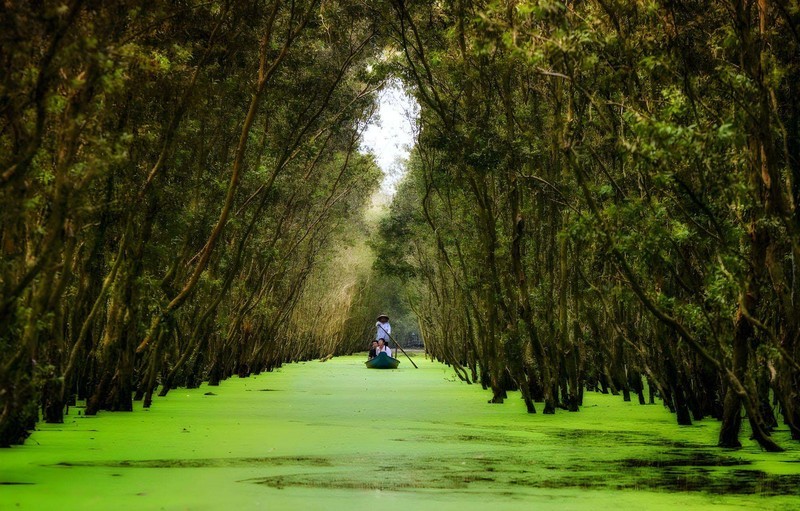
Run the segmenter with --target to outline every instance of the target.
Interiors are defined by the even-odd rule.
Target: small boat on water
[[[380,353],[378,356],[372,359],[365,362],[367,368],[382,369],[394,369],[398,367],[400,361],[390,356],[385,353]]]

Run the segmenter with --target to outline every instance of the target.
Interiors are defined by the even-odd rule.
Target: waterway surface
[[[587,393],[583,409],[576,414],[559,410],[555,416],[527,415],[520,397],[512,393],[504,405],[487,405],[488,392],[456,380],[449,368],[417,357],[418,371],[405,360],[398,370],[366,370],[361,356],[288,365],[275,372],[245,379],[233,378],[216,387],[174,390],[165,398],[156,398],[152,409],[85,417],[74,407],[63,425],[41,424],[25,445],[0,451],[0,510],[220,510],[224,509],[321,510],[450,510],[741,509],[800,510],[800,448],[783,430],[774,433],[787,453],[765,454],[743,434],[745,448],[731,452],[714,448],[719,423],[710,419],[682,428],[663,406],[623,402],[621,397]]]

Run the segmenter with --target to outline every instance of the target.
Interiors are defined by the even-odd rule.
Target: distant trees
[[[663,399],[682,425],[709,415],[721,420],[720,446],[738,447],[743,409],[755,440],[766,450],[781,450],[769,433],[781,419],[800,440],[800,342],[797,266],[800,176],[799,7],[795,2],[614,2],[410,2],[394,0],[394,29],[406,59],[402,69],[422,106],[421,131],[408,178],[384,227],[383,270],[410,280],[428,351],[453,365],[463,380],[479,380],[500,403],[509,389],[519,389],[531,413],[536,401],[544,401],[544,413],[579,409],[584,387],[647,399],[644,382]]]
[[[41,413],[48,422],[62,422],[65,405],[86,398],[88,415],[101,410],[131,410],[133,398],[150,405],[155,390],[163,395],[176,385],[197,386],[204,377],[213,384],[232,374],[246,375],[335,350],[338,338],[323,345],[287,334],[320,255],[350,236],[343,226],[360,217],[364,201],[377,184],[379,172],[370,158],[358,153],[359,129],[372,110],[375,90],[383,84],[379,65],[366,72],[379,41],[376,25],[358,3],[305,1],[187,2],[74,0],[70,2],[7,2],[0,17],[0,204],[0,446],[22,442]]]

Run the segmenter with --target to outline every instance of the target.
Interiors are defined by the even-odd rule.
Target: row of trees
[[[358,2],[305,0],[124,1],[72,0],[65,2],[5,2],[0,19],[0,329],[0,446],[23,442],[41,414],[47,422],[62,422],[65,406],[85,398],[87,416],[102,410],[131,410],[133,398],[150,407],[154,392],[164,395],[176,385],[197,386],[206,377],[212,385],[232,374],[243,376],[277,367],[281,362],[338,353],[346,336],[342,328],[309,332],[300,326],[349,303],[341,288],[312,284],[331,264],[318,265],[321,253],[343,251],[364,229],[352,231],[381,175],[371,158],[358,152],[361,131],[374,106],[374,91],[382,85],[379,62],[369,67],[380,41],[372,17]]]
[[[796,260],[800,253],[800,62],[800,6],[790,0],[695,2],[553,1],[337,2],[267,0],[194,2],[73,0],[62,2],[6,2],[0,21],[0,445],[22,442],[39,417],[59,423],[68,404],[85,398],[87,412],[131,409],[134,398],[150,406],[154,393],[271,369],[287,361],[347,352],[364,332],[384,285],[366,275],[369,257],[361,218],[380,175],[371,159],[358,152],[360,133],[386,66],[382,44],[390,36],[399,48],[398,74],[413,87],[421,105],[420,132],[407,179],[381,229],[379,270],[404,280],[429,351],[468,381],[480,381],[500,403],[511,388],[520,390],[530,413],[543,400],[545,413],[579,409],[585,387],[663,398],[682,425],[710,415],[721,420],[720,446],[738,447],[744,409],[755,441],[768,450],[781,450],[770,434],[781,419],[800,440],[800,317]]]
[[[435,3],[395,0],[392,26],[403,51],[402,71],[421,105],[420,132],[407,179],[382,227],[381,270],[407,280],[429,353],[453,366],[463,380],[478,381],[492,392],[492,402],[502,402],[508,390],[519,389],[530,413],[543,400],[545,413],[579,409],[584,388],[636,395],[643,404],[658,394],[683,425],[709,416],[721,420],[719,446],[738,447],[744,410],[754,439],[768,451],[782,450],[770,433],[782,420],[800,441],[800,282],[797,269],[800,246],[800,5],[793,1],[761,0],[634,2],[610,0],[521,2],[456,0]]]

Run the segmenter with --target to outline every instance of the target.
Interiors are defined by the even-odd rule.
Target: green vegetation
[[[407,77],[421,105],[420,133],[410,165],[410,174],[383,226],[382,270],[407,280],[428,352],[452,365],[460,377],[492,389],[492,402],[502,402],[509,389],[520,389],[531,414],[537,411],[534,401],[544,401],[543,413],[579,409],[586,387],[652,402],[644,387],[656,390],[682,426],[709,416],[721,420],[719,446],[739,447],[743,409],[755,440],[767,451],[782,450],[770,433],[784,423],[800,441],[800,287],[797,273],[800,245],[800,8],[797,2],[634,2],[600,0],[584,2],[393,2]]]
[[[469,385],[449,386],[452,403],[434,399],[443,424],[460,423],[479,429],[448,440],[424,430],[412,456],[390,447],[401,488],[444,488],[519,493],[588,487],[606,499],[610,488],[680,489],[688,465],[694,485],[716,492],[782,493],[787,480],[771,478],[800,438],[800,5],[797,0],[641,1],[214,0],[203,2],[154,0],[5,2],[0,17],[0,396],[0,447],[22,444],[35,427],[59,428],[67,408],[85,402],[79,424],[103,411],[137,411],[129,417],[102,418],[143,433],[148,457],[158,452],[160,412],[150,406],[182,388],[213,418],[213,395],[200,397],[198,386],[275,371],[285,363],[346,355],[364,348],[376,313],[388,312],[402,332],[418,328],[431,357],[448,365],[462,382],[480,384],[494,405],[520,391],[522,406],[487,407]],[[402,83],[419,103],[418,135],[405,178],[388,212],[373,208],[380,172],[373,157],[360,152],[361,134],[375,111],[377,92],[388,83]],[[355,441],[330,443],[314,455],[320,466],[303,476],[288,469],[264,475],[263,484],[309,493],[316,474],[335,492],[372,484],[363,469],[379,462],[377,454],[342,468],[348,474],[337,479],[331,458],[356,447]],[[617,456],[598,451],[573,463],[563,458],[571,449],[558,435],[593,429],[656,432],[658,439]],[[329,367],[346,370],[346,361],[317,367],[332,380],[315,388],[315,400],[275,403],[274,428],[290,428],[293,414],[310,417],[319,397],[335,391],[349,408],[360,398],[340,388]],[[426,402],[431,367],[403,385],[410,401],[398,409],[361,409],[375,419],[414,421],[413,401]],[[749,437],[776,459],[762,479],[737,481],[735,458],[755,455]],[[671,472],[649,462],[665,443],[677,449]],[[257,428],[265,412],[255,408],[221,409]],[[457,482],[449,464],[456,461],[484,479]],[[516,475],[546,457],[557,461],[552,472]],[[503,446],[489,463],[476,458],[492,437]],[[684,429],[663,427],[665,415],[648,405],[662,402]],[[601,447],[593,434],[574,433],[583,450]],[[381,393],[415,373],[387,373]],[[601,402],[615,422],[591,422]],[[602,445],[630,442],[630,436],[613,433]],[[429,471],[420,487],[411,468]],[[223,432],[239,442],[246,429]],[[110,471],[121,467],[100,464],[83,468]],[[335,433],[310,430],[324,440]]]
[[[77,415],[80,409],[72,408],[63,425],[43,424],[24,445],[0,453],[0,509],[109,509],[193,510],[266,507],[284,509],[476,509],[490,501],[500,509],[596,509],[603,507],[654,509],[797,509],[799,449],[780,454],[762,453],[753,441],[734,454],[708,446],[717,434],[713,420],[677,429],[668,411],[661,406],[642,406],[600,393],[587,394],[581,414],[524,415],[525,405],[516,392],[503,406],[487,406],[480,398],[481,389],[458,382],[447,367],[416,357],[421,370],[365,371],[363,357],[337,357],[326,363],[312,362],[288,365],[270,374],[226,381],[207,396],[208,387],[171,392],[158,406],[130,414]]]
[[[65,404],[86,398],[88,415],[104,410],[130,411],[137,399],[149,408],[155,392],[163,396],[176,386],[196,387],[204,378],[215,384],[226,377],[268,371],[287,361],[347,352],[355,337],[341,332],[341,319],[309,332],[315,314],[344,310],[357,291],[345,279],[333,286],[321,285],[323,275],[338,270],[321,255],[346,254],[350,245],[364,244],[365,231],[356,227],[381,174],[370,157],[359,152],[360,133],[384,79],[379,64],[365,72],[380,47],[372,19],[347,2],[322,6],[317,2],[103,2],[78,0],[71,2],[14,2],[3,8],[0,151],[0,446],[22,442],[41,415],[49,423],[61,423]],[[340,263],[346,275],[358,270],[358,264]]]

